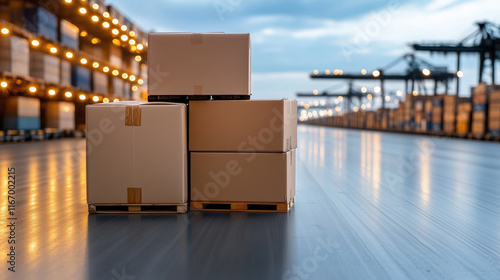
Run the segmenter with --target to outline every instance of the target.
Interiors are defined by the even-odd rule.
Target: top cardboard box
[[[248,34],[202,33],[150,33],[148,40],[148,94],[153,95],[250,95],[250,38]]]
[[[87,133],[87,198],[88,204],[181,204],[187,202],[187,140],[186,105],[170,103],[119,102],[88,105],[86,109]]]
[[[189,107],[189,151],[212,152],[284,152],[297,148],[297,100],[283,99],[281,100],[233,100],[191,101]]]

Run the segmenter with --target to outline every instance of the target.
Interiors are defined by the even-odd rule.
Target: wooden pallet
[[[190,210],[205,211],[224,211],[237,212],[241,211],[246,212],[281,212],[286,213],[293,207],[294,203],[294,198],[287,203],[273,203],[251,202],[190,202]]]
[[[110,214],[127,213],[140,213],[144,214],[157,213],[187,213],[187,203],[183,204],[89,204],[89,213],[106,213]]]

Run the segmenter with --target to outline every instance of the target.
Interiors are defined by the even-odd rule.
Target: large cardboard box
[[[283,153],[227,153],[191,152],[191,201],[230,202],[289,202],[295,197],[295,183],[296,149]]]
[[[148,54],[148,91],[150,95],[250,95],[250,38],[248,34],[202,33],[149,33]]]
[[[187,202],[187,161],[186,104],[162,103],[130,102],[117,102],[91,105],[86,106],[87,136],[87,198],[88,204],[183,204]]]
[[[297,100],[283,99],[281,100],[256,100],[196,101],[190,102],[189,115],[189,150],[193,151],[238,152],[282,152],[297,148]]]

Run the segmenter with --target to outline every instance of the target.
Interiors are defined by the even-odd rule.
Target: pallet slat
[[[129,213],[187,213],[187,203],[185,204],[89,204],[89,213],[106,213],[110,214]]]
[[[236,212],[240,211],[249,212],[282,212],[286,213],[293,207],[294,203],[294,198],[287,203],[283,202],[280,203],[246,202],[191,202],[190,205],[191,210],[204,211],[223,211]]]

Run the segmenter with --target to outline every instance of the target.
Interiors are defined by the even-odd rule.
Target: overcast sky
[[[388,1],[370,0],[337,1],[315,0],[296,0],[292,1],[274,0],[154,0],[143,1],[129,0],[114,0],[106,2],[115,6],[146,31],[223,32],[237,32],[250,33],[252,42],[252,94],[256,98],[294,97],[297,91],[321,90],[332,87],[341,91],[346,90],[345,82],[327,80],[315,81],[308,78],[312,70],[341,69],[345,72],[358,72],[364,68],[369,71],[383,67],[401,55],[411,51],[408,42],[438,41],[457,42],[475,30],[474,22],[487,20],[500,23],[500,4],[498,0],[425,0],[417,1],[395,0]],[[468,95],[473,84],[477,83],[478,55],[470,55],[463,58],[462,95]],[[437,65],[448,66],[451,71],[455,71],[456,56],[451,54],[447,56],[418,53],[422,57]],[[377,84],[359,81],[356,85],[372,88]],[[389,89],[402,89],[403,83],[388,84]],[[394,71],[403,69],[395,67]]]

